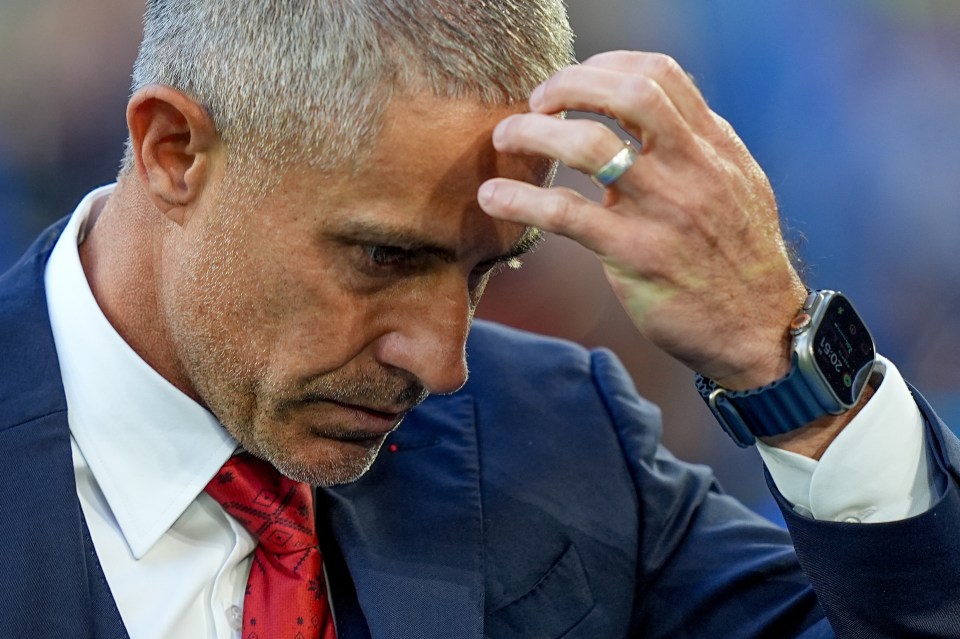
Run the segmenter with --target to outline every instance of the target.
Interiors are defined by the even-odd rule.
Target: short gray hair
[[[383,113],[393,96],[407,92],[429,92],[438,97],[463,98],[491,104],[509,104],[525,100],[535,86],[573,60],[572,35],[562,0],[148,0],[144,23],[144,36],[133,73],[133,91],[152,83],[166,84],[192,97],[207,109],[231,154],[249,160],[268,157],[270,162],[305,161],[326,170],[362,162],[362,153],[380,129]],[[129,144],[124,166],[133,164]]]

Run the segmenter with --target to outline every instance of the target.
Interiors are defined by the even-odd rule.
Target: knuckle
[[[557,72],[545,81],[543,96],[547,102],[554,98],[565,93],[575,81],[574,77],[578,70],[577,67],[565,67]]]
[[[585,129],[582,140],[580,142],[579,147],[583,155],[584,165],[590,167],[600,167],[610,159],[609,144],[607,138],[610,130],[604,125],[598,122],[592,122]]]
[[[685,72],[676,60],[672,57],[666,54],[660,53],[652,53],[646,60],[647,72],[651,75],[658,77],[670,78],[672,77],[685,76]]]
[[[646,76],[633,76],[626,80],[620,90],[614,97],[614,111],[621,112],[626,108],[634,108],[651,109],[657,107],[659,92],[656,83]]]
[[[716,126],[717,126],[720,132],[723,136],[732,138],[737,136],[733,126],[724,118],[715,112],[711,111],[710,113]]]
[[[544,215],[551,230],[558,231],[569,231],[574,229],[576,221],[576,214],[573,200],[562,191],[558,189],[551,192],[551,196],[544,204]]]
[[[595,54],[588,58],[584,63],[595,64],[603,66],[608,64],[618,66],[627,63],[638,64],[645,54],[637,51],[620,49],[616,50],[607,51]]]

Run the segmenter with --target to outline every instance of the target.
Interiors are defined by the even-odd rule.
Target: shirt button
[[[243,618],[241,608],[235,605],[233,605],[226,609],[225,613],[229,626],[234,630],[241,630]]]
[[[843,521],[845,523],[857,524],[862,523],[860,518],[852,516],[848,516],[850,517],[846,517]]]

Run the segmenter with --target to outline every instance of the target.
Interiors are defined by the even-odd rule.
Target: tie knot
[[[206,492],[221,504],[226,511],[243,525],[249,533],[257,539],[258,543],[271,553],[284,554],[316,547],[317,541],[315,530],[312,490],[309,485],[294,481],[281,475],[272,465],[247,453],[241,453],[229,459],[206,487]]]

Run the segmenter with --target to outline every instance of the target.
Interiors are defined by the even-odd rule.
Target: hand
[[[669,57],[655,53],[610,52],[562,70],[536,89],[530,99],[530,111],[504,119],[494,132],[494,145],[499,151],[550,157],[590,175],[622,149],[622,139],[609,128],[597,122],[556,117],[567,110],[589,111],[613,118],[640,143],[640,153],[632,167],[595,202],[567,188],[546,188],[504,179],[492,179],[482,186],[477,198],[490,216],[534,226],[572,238],[599,255],[615,291],[640,331],[668,354],[729,389],[755,388],[783,376],[789,368],[788,326],[807,294],[792,266],[780,231],[775,198],[764,174],[729,124],[710,110],[689,76]]]

